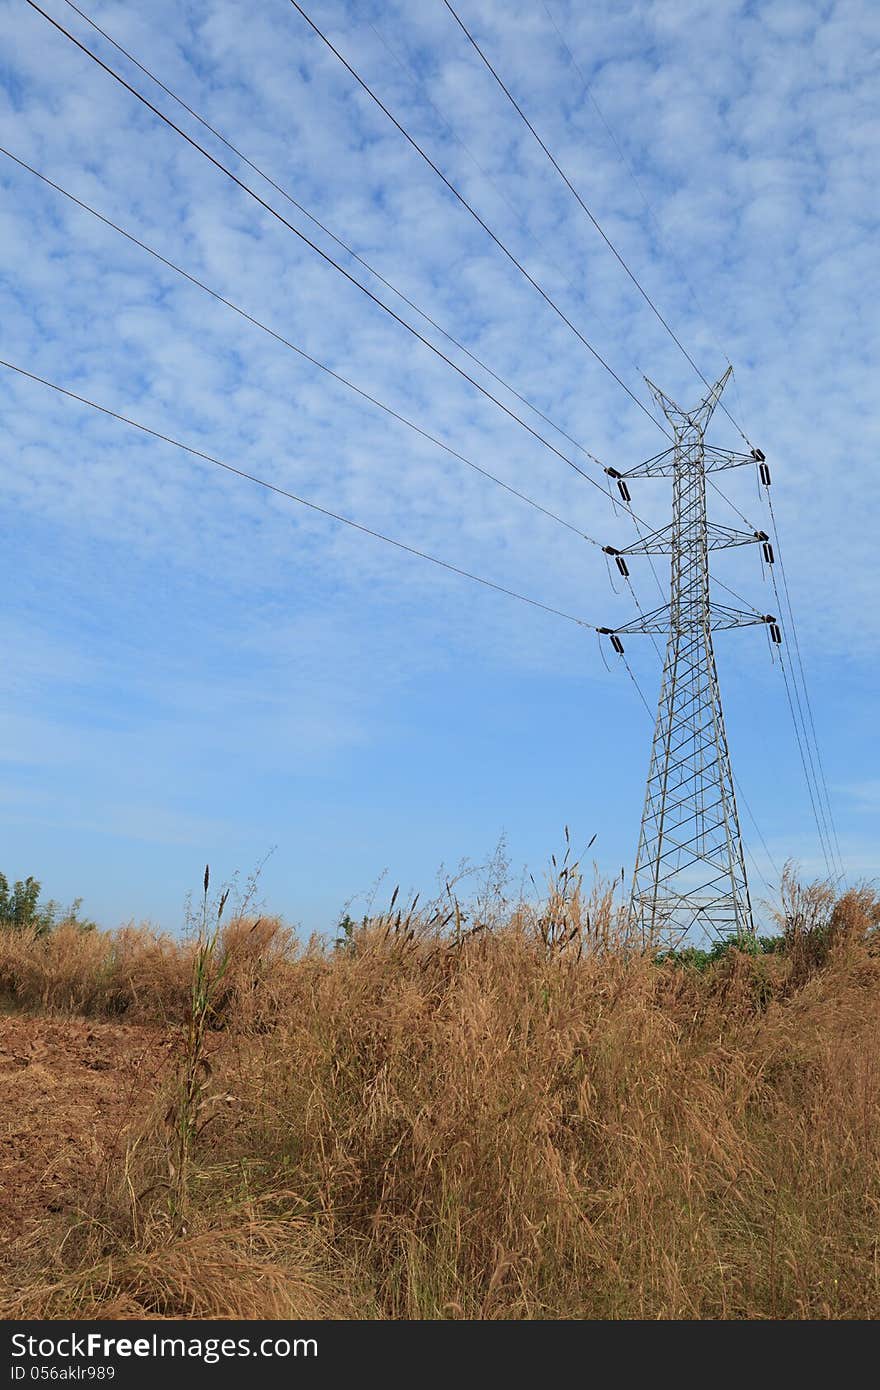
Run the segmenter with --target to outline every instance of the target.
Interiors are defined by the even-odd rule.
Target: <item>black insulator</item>
[[[623,655],[624,651],[623,645],[619,637],[615,633],[611,633],[611,639],[612,645],[614,649],[618,654]]]
[[[774,562],[774,553],[772,545],[768,540],[763,543],[762,548],[765,561],[771,566]]]
[[[595,630],[599,633],[603,635],[612,635],[613,630],[609,629],[606,627],[600,627]]]
[[[769,537],[767,533],[763,531],[757,531],[753,533],[755,537],[758,541],[765,542],[769,540]]]
[[[762,484],[769,487],[771,483],[770,473],[768,465],[764,462],[759,462],[759,477]]]
[[[621,555],[615,556],[616,564],[621,575],[626,578],[630,575],[625,561]]]
[[[603,553],[610,555],[616,555],[619,553],[616,547],[610,545],[602,546]]]
[[[606,466],[604,470],[607,475],[616,479],[621,476],[618,470],[610,466]]]
[[[782,640],[781,632],[778,624],[774,622],[770,624],[770,635],[773,642],[778,645],[781,644]]]
[[[765,458],[765,454],[760,449],[754,448],[751,451],[751,457],[758,463],[764,462]]]
[[[629,503],[631,500],[630,492],[624,479],[618,477],[617,482],[618,489],[624,502]]]

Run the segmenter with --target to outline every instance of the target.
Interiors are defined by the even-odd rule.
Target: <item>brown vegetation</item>
[[[584,901],[578,880],[558,879],[544,907],[511,907],[502,921],[461,911],[391,912],[350,928],[338,946],[300,942],[275,920],[204,921],[198,937],[184,944],[143,931],[0,934],[0,988],[13,1011],[2,1023],[17,1041],[3,1079],[21,1164],[28,1132],[37,1167],[57,1174],[50,1200],[12,1224],[2,1263],[4,1316],[822,1318],[880,1316],[880,960],[877,898],[867,889],[834,896],[786,881],[783,952],[755,955],[733,949],[712,963],[656,962],[623,939],[608,895]],[[83,1125],[53,1092],[51,1069],[75,1074],[96,1047],[110,1049],[113,1066],[98,1071],[106,1092]],[[41,1080],[28,1081],[28,1040],[49,1030],[57,1045]],[[65,1128],[87,1160],[58,1166]],[[18,1098],[44,1094],[42,1108]]]

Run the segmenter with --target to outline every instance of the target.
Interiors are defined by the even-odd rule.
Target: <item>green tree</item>
[[[54,899],[40,904],[41,883],[32,876],[17,881],[10,887],[7,877],[0,871],[0,929],[21,932],[29,931],[44,936],[61,922],[72,922],[84,930],[94,930],[94,922],[81,920],[78,915],[82,900],[77,898],[66,911]]]

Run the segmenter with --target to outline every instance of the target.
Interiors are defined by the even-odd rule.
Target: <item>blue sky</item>
[[[430,892],[440,864],[481,863],[505,833],[512,866],[539,872],[567,825],[609,876],[633,860],[651,728],[627,675],[588,633],[399,553],[2,372],[0,504],[4,566],[0,866],[11,877],[34,872],[56,899],[76,897],[106,926],[135,917],[173,928],[208,859],[216,878],[248,873],[274,847],[261,878],[266,902],[306,928],[326,928],[379,877]],[[880,622],[877,575],[877,172],[880,15],[875,4],[675,0],[547,5],[591,89],[571,66],[543,0],[461,0],[460,12],[618,247],[708,377],[735,364],[729,407],[770,460],[783,550],[844,861],[850,877],[874,876],[880,796],[875,704]],[[633,614],[596,550],[367,405],[0,156],[0,356],[355,519],[601,626]],[[94,3],[88,13],[372,265],[605,462],[624,470],[663,446],[662,436],[526,284],[286,2]],[[0,3],[0,143],[318,358],[603,542],[627,543],[626,518],[408,336],[19,1]],[[512,111],[441,2],[311,0],[307,10],[637,395],[645,373],[686,404],[703,388]],[[718,635],[717,651],[735,770],[776,868],[793,856],[809,874],[823,869],[781,682],[761,628]],[[773,611],[755,550],[720,555],[715,571],[762,611]],[[179,112],[61,0],[44,6],[173,116]],[[649,639],[629,637],[626,652],[653,707],[661,673]],[[767,518],[750,468],[722,480],[735,504],[760,526]],[[747,814],[742,816],[757,898],[776,874]],[[666,482],[638,483],[636,510],[661,525],[671,504]],[[641,601],[654,603],[646,562],[631,562]],[[736,447],[733,429],[716,414],[713,441]],[[285,203],[249,172],[247,179],[284,212]],[[738,520],[714,497],[717,520]]]

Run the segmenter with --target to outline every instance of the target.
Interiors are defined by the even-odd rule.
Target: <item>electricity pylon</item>
[[[728,369],[695,410],[685,411],[649,381],[651,392],[673,429],[674,441],[669,449],[624,473],[609,469],[625,502],[631,500],[626,479],[668,477],[673,479],[673,518],[671,524],[624,548],[605,547],[627,578],[626,555],[671,555],[670,603],[609,632],[617,650],[622,651],[619,633],[661,633],[668,637],[632,890],[631,909],[635,925],[646,944],[669,950],[684,940],[752,934],[754,929],[734,785],[711,632],[755,623],[769,623],[772,641],[781,640],[776,618],[715,603],[709,593],[709,551],[749,543],[769,545],[767,533],[739,531],[707,520],[706,473],[756,462],[764,467],[764,456],[758,449],[746,455],[705,445],[704,434],[732,370]]]

